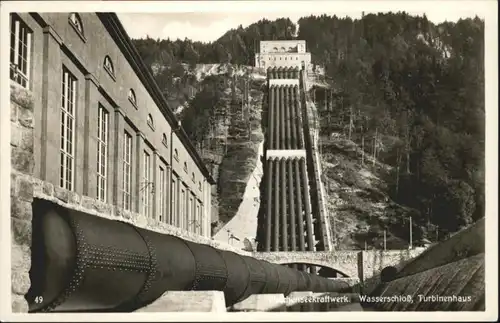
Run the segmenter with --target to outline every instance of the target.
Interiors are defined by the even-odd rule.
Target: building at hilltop
[[[13,242],[13,264],[18,278],[27,275],[30,265],[25,263],[31,246],[32,205],[33,199],[45,199],[67,208],[140,224],[152,228],[168,228],[196,236],[210,237],[211,187],[215,182],[184,130],[165,100],[158,86],[137,52],[116,15],[111,13],[26,13],[10,13],[11,165],[11,210]],[[29,277],[27,285],[16,281],[13,285],[29,286]]]
[[[303,68],[307,70],[310,69],[311,61],[311,53],[306,51],[306,40],[274,40],[272,41],[260,41],[260,49],[259,53],[256,53],[255,60],[255,66],[260,68],[277,67],[296,67]]]

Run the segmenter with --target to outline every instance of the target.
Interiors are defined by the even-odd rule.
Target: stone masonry
[[[11,276],[12,312],[28,312],[28,305],[24,297],[30,286],[29,272],[31,264],[31,243],[32,215],[31,204],[33,200],[33,182],[31,178],[34,169],[33,146],[34,134],[33,102],[31,93],[22,88],[12,84],[11,89],[10,101],[11,117],[11,187],[10,191],[11,201],[11,270]]]

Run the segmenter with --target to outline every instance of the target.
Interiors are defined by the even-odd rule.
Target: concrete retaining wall
[[[471,226],[457,233],[445,241],[430,247],[422,254],[406,265],[399,272],[398,277],[410,275],[440,266],[462,259],[485,252],[485,220],[482,218]]]
[[[388,298],[401,295],[412,298],[412,302],[406,301],[400,301],[370,302],[365,305],[377,310],[396,311],[485,311],[485,273],[484,252],[477,255],[410,275],[382,284],[374,291],[374,295]]]

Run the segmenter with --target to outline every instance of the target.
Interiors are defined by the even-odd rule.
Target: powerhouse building
[[[169,106],[116,15],[112,13],[17,13],[10,15],[10,73],[11,85],[28,91],[32,97],[33,128],[32,133],[33,177],[83,197],[90,197],[125,212],[142,214],[150,221],[165,222],[195,234],[210,236],[211,187],[215,182]],[[19,157],[25,152],[15,144],[12,150],[13,170],[19,165]],[[13,139],[18,127],[13,126]]]

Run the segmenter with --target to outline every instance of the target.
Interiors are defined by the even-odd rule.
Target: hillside
[[[484,21],[478,18],[434,24],[424,16],[414,16],[401,13],[370,14],[356,20],[327,15],[302,17],[297,27],[288,19],[262,20],[245,28],[239,27],[229,31],[217,41],[207,44],[195,42],[145,39],[135,40],[139,52],[154,73],[166,96],[183,119],[183,125],[190,130],[190,136],[202,151],[209,128],[210,112],[219,104],[226,108],[238,99],[226,93],[233,79],[232,72],[217,72],[221,65],[241,71],[241,66],[251,64],[259,40],[300,38],[306,41],[314,64],[324,66],[324,76],[317,78],[317,90],[313,92],[323,123],[322,132],[326,162],[337,166],[327,166],[325,171],[343,191],[352,190],[346,198],[354,201],[362,195],[366,201],[352,202],[357,211],[339,210],[338,225],[346,221],[345,245],[376,244],[371,238],[353,238],[351,232],[372,232],[379,237],[383,226],[396,241],[405,237],[407,225],[399,221],[412,213],[414,238],[441,239],[484,216]],[[353,149],[359,149],[378,160],[380,168],[370,166],[348,152]],[[370,174],[377,188],[361,189],[352,185],[365,185],[361,174]],[[379,218],[387,217],[382,224],[370,219],[369,214],[379,214]],[[258,83],[253,86],[252,102],[258,102]],[[229,149],[220,155],[236,157],[239,152]],[[336,134],[348,141],[328,141]],[[369,201],[378,211],[363,209]],[[242,152],[241,158],[246,159],[256,151],[254,147],[251,154]],[[232,213],[222,209],[223,221]],[[198,109],[184,109],[194,104]],[[233,117],[235,130],[239,121]],[[339,175],[335,170],[345,167]],[[210,90],[204,84],[215,86]]]
[[[162,86],[170,104],[181,121],[183,127],[207,165],[217,183],[212,189],[212,233],[214,234],[235,215],[241,202],[247,182],[257,163],[259,145],[263,139],[261,128],[261,103],[263,96],[262,87],[265,77],[262,71],[245,66],[234,66],[230,64],[202,64],[192,65],[181,63],[175,67],[153,64],[152,69],[156,78],[162,81]]]
[[[339,249],[365,249],[365,243],[367,248],[383,249],[384,230],[386,230],[386,249],[400,249],[408,247],[409,239],[409,216],[415,216],[416,210],[400,205],[392,200],[388,193],[388,186],[382,178],[390,171],[391,167],[376,160],[374,166],[373,159],[368,156],[363,158],[361,148],[352,141],[337,134],[329,138],[323,136],[320,141],[321,159],[327,202],[326,206],[331,218],[332,237]],[[414,225],[413,242],[416,245],[420,244],[423,237],[418,225]],[[433,235],[430,240],[435,241]]]

